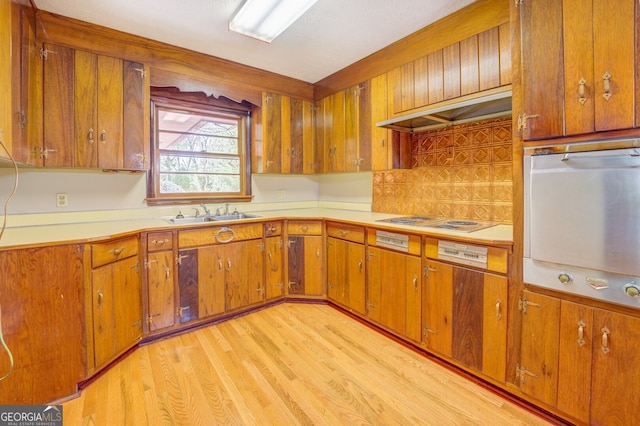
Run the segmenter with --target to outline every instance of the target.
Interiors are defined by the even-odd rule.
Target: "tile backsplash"
[[[512,123],[511,117],[506,117],[412,134],[412,169],[388,170],[373,173],[373,185],[372,208],[374,212],[435,216],[510,224],[512,220]]]

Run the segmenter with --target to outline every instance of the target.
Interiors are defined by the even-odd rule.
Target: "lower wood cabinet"
[[[291,296],[325,296],[324,275],[325,267],[323,246],[322,221],[301,221],[289,221],[287,225],[287,278],[286,295]]]
[[[92,324],[94,360],[94,367],[98,369],[106,364],[119,354],[127,350],[142,338],[143,327],[142,308],[142,279],[139,249],[139,239],[137,236],[91,245]]]
[[[211,317],[260,303],[265,300],[265,273],[264,268],[265,246],[263,240],[263,224],[252,224],[194,229],[179,232],[178,273],[179,304],[176,315],[181,323]]]
[[[328,222],[326,226],[327,234],[327,298],[352,312],[362,315],[366,315],[365,304],[365,281],[366,273],[365,250],[365,232],[364,227],[355,225],[332,222]]]
[[[640,380],[640,366],[633,359],[640,337],[640,319],[626,315],[525,290],[521,299],[522,327],[521,355],[517,373],[521,391],[569,416],[579,422],[591,424],[623,425],[634,424],[637,420],[637,407],[628,401]]]
[[[418,256],[370,246],[367,251],[367,296],[366,309],[368,318],[378,324],[414,342],[420,342],[421,326],[421,260]]]
[[[283,229],[283,222],[268,222],[264,224],[265,240],[265,252],[264,256],[265,276],[265,299],[268,301],[284,297],[284,293],[285,289],[284,284],[285,277],[284,268],[284,252]]]
[[[175,324],[175,257],[173,249],[173,231],[155,232],[143,234],[143,239],[146,243],[146,257],[144,262],[146,274],[146,321],[147,331],[152,332],[171,327]]]
[[[0,384],[0,403],[20,405],[29,404],[44,404],[76,393],[77,383],[87,378],[87,350],[85,328],[85,308],[83,302],[83,245],[67,245],[0,251],[0,291],[1,327],[4,339],[13,355],[14,363],[13,371]],[[9,355],[0,347],[0,376],[4,376],[10,369]]]

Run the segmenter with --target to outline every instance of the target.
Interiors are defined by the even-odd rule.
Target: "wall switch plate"
[[[66,193],[56,193],[56,207],[68,207],[68,194]]]

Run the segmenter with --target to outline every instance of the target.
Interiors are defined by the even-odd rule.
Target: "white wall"
[[[154,209],[146,206],[146,173],[105,173],[101,171],[35,169],[21,168],[18,180],[18,189],[9,206],[8,214],[19,214],[81,212],[112,210]],[[372,173],[358,173],[327,175],[252,175],[253,204],[270,203],[286,203],[303,201],[371,204],[372,190]],[[0,208],[2,208],[13,187],[14,179],[12,168],[0,168]],[[69,203],[69,207],[56,207],[56,193],[67,193]]]

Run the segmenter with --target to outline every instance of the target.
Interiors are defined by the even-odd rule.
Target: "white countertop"
[[[380,220],[398,216],[400,214],[377,213],[362,211],[327,208],[301,208],[299,209],[273,210],[250,212],[260,217],[257,219],[246,219],[227,222],[215,222],[175,225],[159,217],[112,220],[85,221],[73,223],[7,227],[0,242],[0,247],[15,248],[51,243],[76,242],[87,242],[115,237],[140,231],[209,226],[218,226],[222,224],[239,223],[271,218],[278,219],[287,219],[306,218],[336,220],[354,222],[370,226],[377,226],[389,229],[394,229],[421,235],[432,235],[438,237],[448,237],[468,241],[474,241],[498,244],[508,244],[512,242],[513,236],[512,225],[498,225],[473,232],[465,232],[435,228],[422,228],[398,224],[376,222]]]

